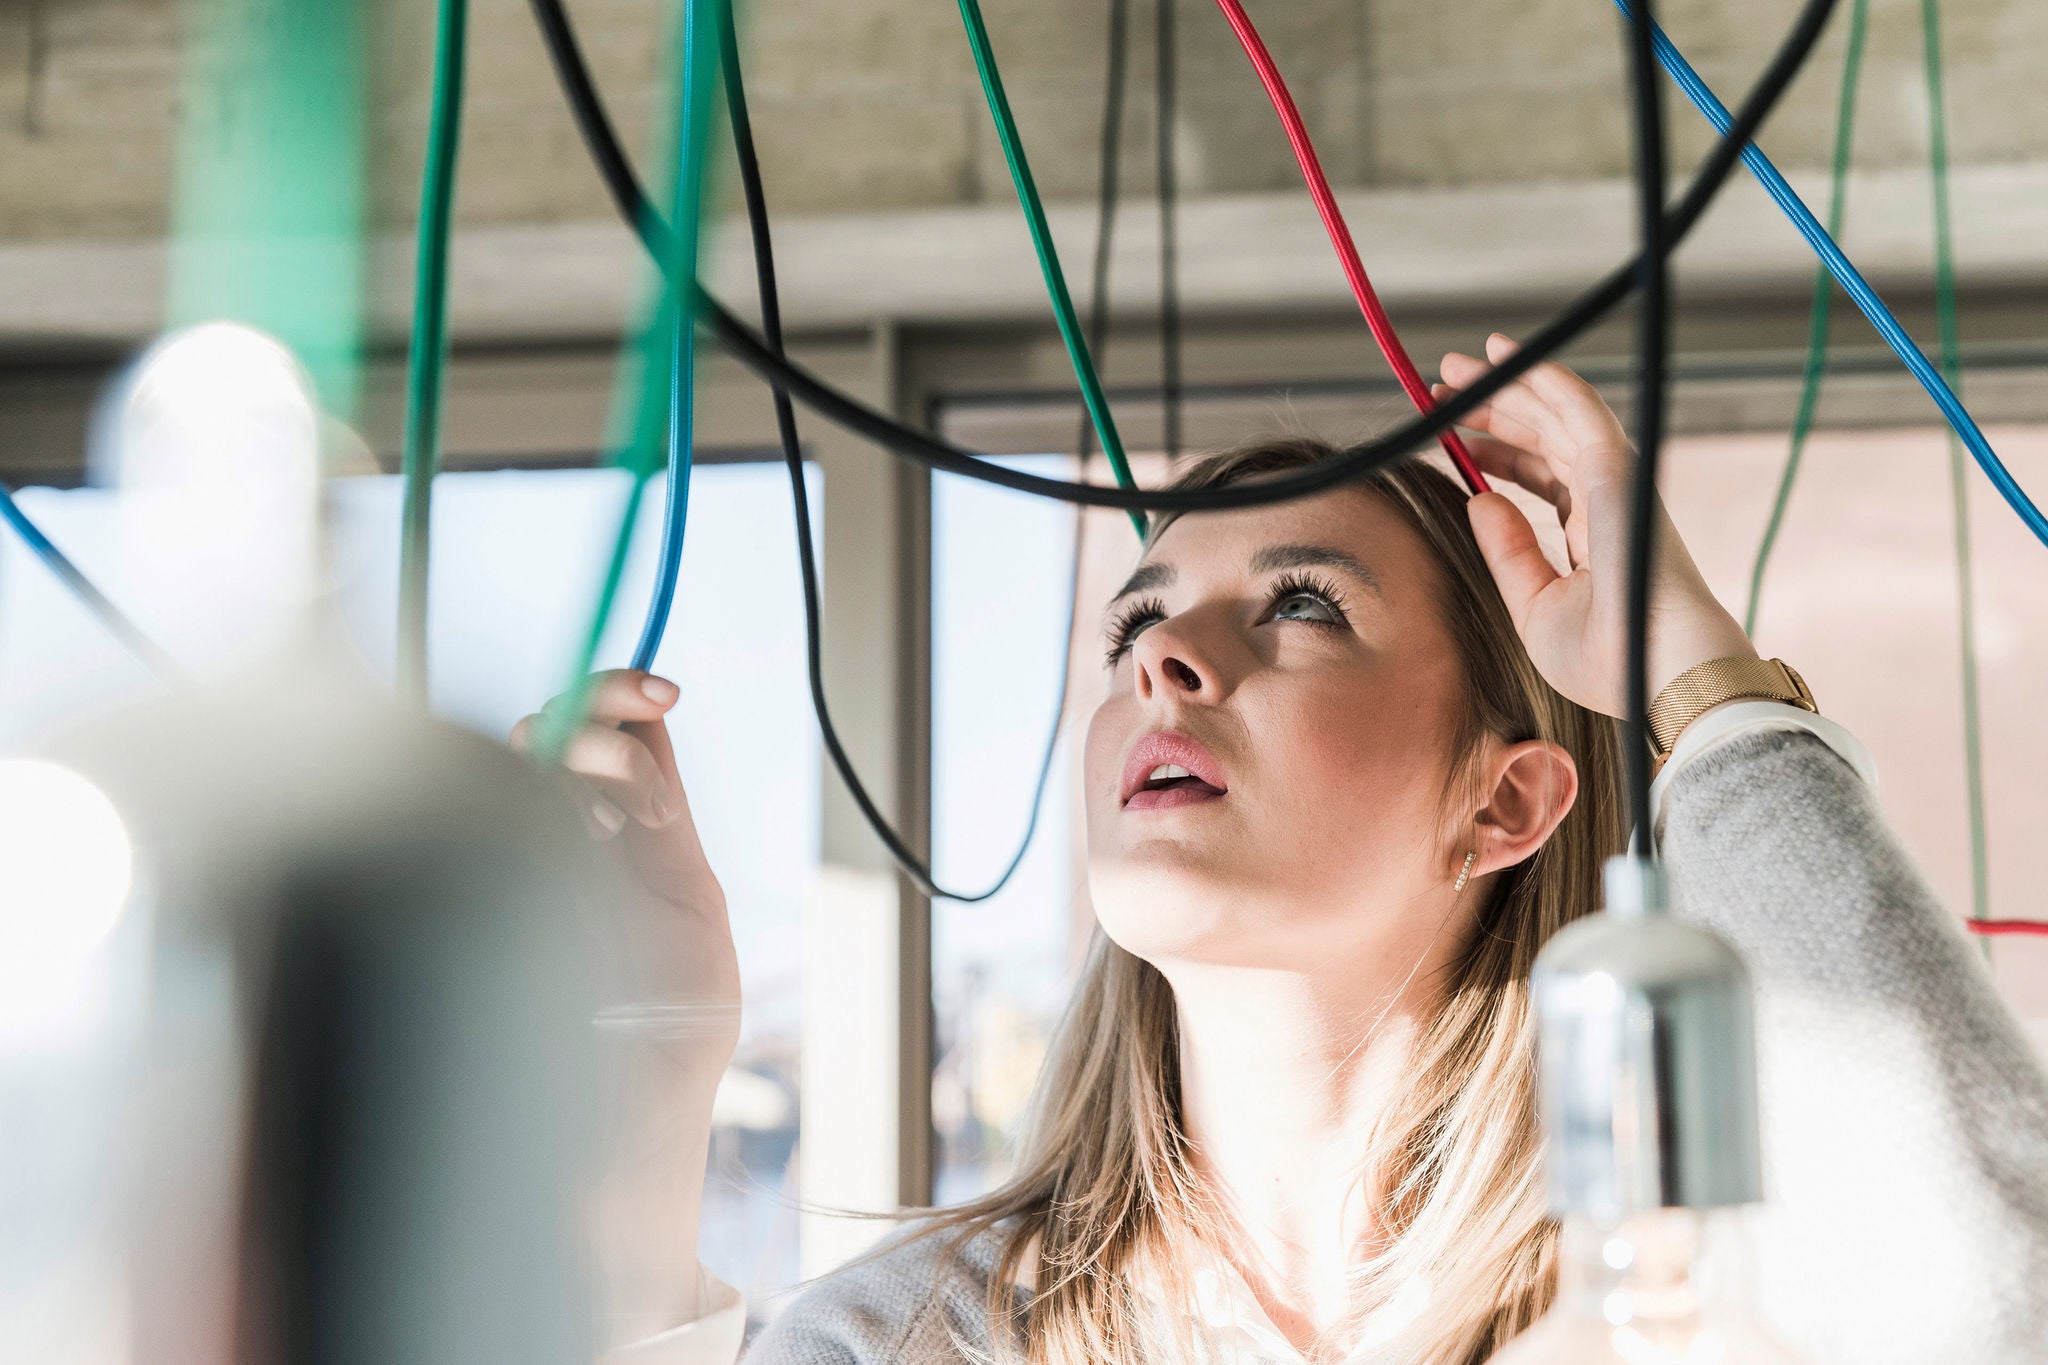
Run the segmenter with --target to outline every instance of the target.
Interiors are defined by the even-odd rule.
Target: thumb
[[[1541,549],[1533,525],[1511,501],[1498,492],[1487,492],[1469,499],[1468,512],[1474,535],[1518,631],[1522,631],[1534,600],[1560,576]]]

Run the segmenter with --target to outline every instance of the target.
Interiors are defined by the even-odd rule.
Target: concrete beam
[[[1626,257],[1632,246],[1629,189],[1621,180],[1573,184],[1351,192],[1342,201],[1380,293],[1393,311],[1562,299]],[[796,332],[864,327],[883,319],[904,323],[1029,321],[1047,316],[1044,295],[1020,217],[1008,203],[998,207],[782,217],[775,226],[787,315]],[[465,229],[455,243],[453,316],[458,343],[555,342],[614,337],[647,284],[634,243],[613,221],[566,224]],[[1302,194],[1291,192],[1192,200],[1182,209],[1184,302],[1191,314],[1269,313],[1351,306],[1320,225]],[[160,326],[165,258],[161,242],[61,242],[0,245],[0,344],[26,350],[73,343],[132,344]],[[1959,168],[1954,179],[1957,260],[1964,279],[1977,286],[2048,280],[2048,162]],[[1785,288],[1810,279],[1813,256],[1755,184],[1740,173],[1680,254],[1682,296],[1698,299]],[[1894,286],[1925,280],[1932,260],[1931,210],[1924,173],[1882,170],[1854,176],[1845,246],[1873,281]],[[1111,277],[1119,316],[1146,315],[1155,307],[1156,218],[1147,202],[1124,208]],[[707,277],[736,310],[751,314],[752,273],[743,225],[723,221],[713,235]],[[373,327],[387,340],[405,335],[410,243],[388,239],[379,250]],[[1087,205],[1056,204],[1051,217],[1071,278],[1084,275],[1095,215]],[[1794,178],[1810,202],[1824,197],[1825,183],[1813,175]]]

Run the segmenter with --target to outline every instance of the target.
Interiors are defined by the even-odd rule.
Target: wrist
[[[1701,621],[1669,641],[1652,640],[1647,679],[1649,695],[1654,698],[1679,677],[1702,664],[1719,659],[1741,658],[1756,659],[1762,656],[1737,622],[1723,611],[1721,621]]]

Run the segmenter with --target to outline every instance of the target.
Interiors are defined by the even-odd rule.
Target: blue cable
[[[107,629],[163,679],[181,685],[186,678],[174,661],[101,592],[19,507],[10,488],[0,482],[0,517],[9,523],[31,550]]]
[[[693,456],[695,331],[688,308],[672,292],[667,311],[671,328],[667,447],[667,481],[663,529],[655,586],[630,667],[643,671],[650,668],[665,635],[677,586],[686,527]],[[678,258],[670,278],[694,279],[700,217],[700,195],[704,82],[698,68],[702,19],[698,0],[685,0],[681,17],[683,31],[677,136],[678,162],[674,209]]]
[[[1814,249],[1824,265],[1927,392],[1993,485],[2039,540],[2048,545],[2048,520],[2008,471],[1954,391],[1765,154],[1751,142],[1741,153],[1742,160]],[[1659,64],[1720,134],[1727,135],[1733,117],[1659,27],[1653,40]],[[1628,0],[1614,0],[1625,16],[1631,13]]]
[[[632,669],[649,670],[665,634],[679,578],[680,559],[685,535],[693,461],[694,329],[683,310],[671,306],[671,363],[667,445],[668,484],[665,496],[664,525],[656,581],[641,635],[630,662]]]

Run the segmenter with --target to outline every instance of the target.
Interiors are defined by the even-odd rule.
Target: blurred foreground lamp
[[[1493,1359],[1498,1365],[1799,1365],[1763,1325],[1747,1285],[1741,1208],[1761,1200],[1750,980],[1738,955],[1716,936],[1669,916],[1661,872],[1647,861],[1617,856],[1606,868],[1607,911],[1568,925],[1544,947],[1532,974],[1550,1203],[1562,1223],[1559,1292],[1551,1312]]]

